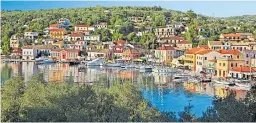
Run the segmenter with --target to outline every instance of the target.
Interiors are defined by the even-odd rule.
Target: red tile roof
[[[63,51],[72,52],[80,52],[80,50],[76,49],[52,49],[51,52],[59,52]]]
[[[192,44],[192,43],[186,40],[182,41],[177,43],[178,44]]]
[[[208,45],[198,45],[198,49],[199,48],[209,49]]]
[[[220,52],[222,54],[227,54],[238,55],[240,52],[236,49],[232,50],[221,50],[217,51]]]
[[[125,44],[127,42],[124,40],[118,40],[113,43],[120,44]]]
[[[251,72],[249,71],[253,72],[256,72],[256,68],[251,68],[250,70],[250,67],[235,67],[233,68],[229,71],[242,72]]]
[[[31,29],[26,32],[33,32],[33,30]]]
[[[59,26],[59,24],[50,24],[50,27],[55,27]]]
[[[188,50],[184,53],[187,54],[196,54],[196,53],[206,49],[203,48],[193,48]]]
[[[76,25],[76,27],[88,27],[88,25],[84,24],[80,24]]]
[[[197,29],[203,28],[203,26],[196,26]]]
[[[58,32],[65,31],[67,30],[63,28],[60,28],[56,29],[50,29],[50,31],[54,32]]]
[[[157,50],[175,50],[175,48],[171,46],[162,46],[156,49]]]
[[[228,34],[223,34],[224,37],[241,37],[241,34],[235,34],[232,33]]]
[[[73,33],[69,35],[71,36],[69,37],[82,37],[84,35],[80,33]]]
[[[212,50],[209,50],[205,49],[207,50],[202,50],[196,53],[197,54],[202,55],[206,54],[210,52],[212,52]]]

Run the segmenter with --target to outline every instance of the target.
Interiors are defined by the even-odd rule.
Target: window
[[[238,66],[237,62],[236,64],[236,68]]]
[[[223,66],[225,66],[225,63],[223,63]]]
[[[247,59],[249,56],[247,53],[246,55]]]
[[[249,61],[246,61],[246,64],[249,64]]]
[[[239,55],[237,55],[237,59],[239,59]]]
[[[221,66],[221,63],[219,63],[219,66]]]
[[[205,60],[207,60],[207,57],[205,57]]]
[[[233,63],[231,63],[231,67],[233,67]]]

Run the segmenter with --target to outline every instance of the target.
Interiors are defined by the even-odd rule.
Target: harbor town
[[[251,93],[256,87],[256,18],[247,18],[246,23],[243,18],[234,19],[226,18],[218,18],[200,15],[191,10],[181,13],[156,6],[152,7],[109,7],[98,6],[94,7],[75,9],[70,9],[75,12],[68,14],[69,9],[32,10],[26,12],[20,11],[3,11],[1,28],[2,32],[1,51],[1,84],[2,88],[9,82],[16,77],[21,77],[26,86],[37,76],[43,77],[38,79],[44,83],[48,83],[50,88],[50,83],[58,84],[65,83],[69,85],[75,85],[89,87],[106,88],[111,90],[112,85],[114,89],[119,84],[130,83],[138,89],[144,99],[148,102],[160,112],[181,112],[187,108],[183,108],[192,105],[190,113],[195,117],[204,117],[205,115],[201,113],[207,110],[209,106],[214,106],[234,94],[234,101],[246,100]],[[30,16],[22,18],[18,13],[31,14]],[[190,121],[201,121],[193,117]],[[40,15],[33,14],[41,11],[44,13]],[[17,16],[16,21],[11,18]],[[133,119],[127,121],[137,121]],[[151,14],[155,12],[159,14]],[[179,113],[178,117],[182,117]],[[42,121],[38,119],[34,121]]]

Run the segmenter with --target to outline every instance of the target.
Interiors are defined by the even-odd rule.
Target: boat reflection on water
[[[183,80],[181,82],[177,82],[173,81],[175,74],[171,73],[165,73],[149,72],[151,73],[140,72],[138,69],[132,68],[110,67],[95,66],[85,67],[80,70],[78,65],[71,65],[63,63],[49,64],[43,64],[37,65],[32,62],[24,62],[22,63],[13,63],[1,64],[1,72],[6,73],[1,75],[1,79],[4,81],[13,76],[23,76],[25,81],[29,80],[33,74],[39,73],[43,73],[45,83],[46,82],[56,82],[54,83],[66,82],[72,84],[86,84],[105,87],[109,88],[114,82],[122,83],[123,82],[130,82],[136,86],[136,87],[141,88],[142,93],[144,98],[149,101],[152,105],[157,107],[161,111],[171,111],[178,112],[184,110],[184,106],[193,105],[192,113],[193,113],[197,116],[202,116],[202,112],[206,110],[210,106],[211,106],[214,99],[214,96],[219,97],[226,97],[232,91],[236,93],[236,99],[244,99],[248,89],[238,88],[234,86],[230,88],[228,85],[220,84],[216,84],[212,82],[205,83],[199,82],[191,82]]]

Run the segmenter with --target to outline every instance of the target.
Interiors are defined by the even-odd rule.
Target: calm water
[[[152,105],[157,107],[161,111],[168,111],[179,112],[184,110],[184,106],[188,106],[189,104],[193,106],[192,111],[196,116],[202,116],[202,112],[212,105],[213,97],[216,96],[220,97],[224,97],[231,91],[236,92],[238,98],[244,98],[247,92],[248,91],[229,87],[221,86],[217,86],[212,83],[191,83],[187,82],[181,83],[173,83],[171,79],[173,75],[161,75],[154,73],[144,74],[146,73],[140,73],[135,69],[130,69],[128,70],[116,68],[105,68],[97,67],[84,69],[83,71],[79,71],[77,66],[70,66],[67,64],[58,64],[40,65],[36,65],[32,62],[25,62],[21,63],[1,63],[1,80],[2,84],[8,79],[13,76],[23,76],[26,82],[28,81],[32,75],[39,72],[44,73],[44,81],[49,82],[62,82],[82,84],[94,84],[94,83],[98,86],[103,86],[107,87],[111,86],[111,82],[130,82],[141,88],[144,98],[148,100]],[[97,80],[102,82],[100,84],[96,84]]]

